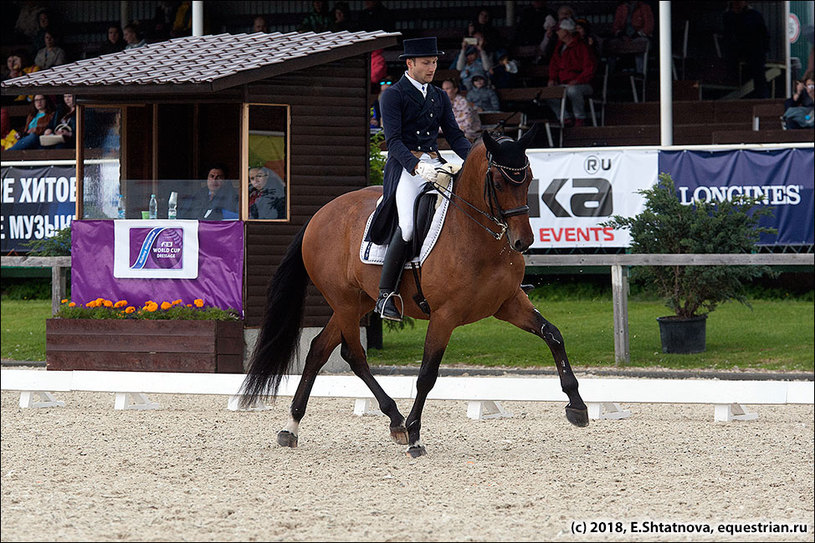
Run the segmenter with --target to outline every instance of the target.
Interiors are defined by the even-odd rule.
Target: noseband
[[[510,217],[529,213],[528,204],[507,210],[503,210],[498,202],[493,180],[493,167],[497,168],[506,182],[515,186],[519,186],[526,182],[528,174],[529,161],[527,156],[523,167],[517,168],[506,166],[494,162],[491,154],[487,152],[488,166],[484,183],[485,201],[489,207],[490,213],[486,213],[477,207],[441,185],[434,183],[434,187],[453,204],[485,230],[496,240],[500,240],[505,234],[508,227],[505,220]],[[456,204],[455,199],[461,200],[465,204],[476,212],[487,218],[501,229],[496,231],[483,224],[468,212]],[[516,179],[523,171],[523,177]]]
[[[497,195],[495,191],[493,168],[498,169],[504,181],[512,185],[519,186],[526,181],[528,174],[529,161],[527,157],[524,165],[519,168],[515,168],[499,164],[494,161],[490,153],[487,153],[488,165],[484,183],[485,199],[489,206],[492,217],[496,222],[504,223],[507,218],[518,215],[529,214],[529,206],[525,205],[507,210],[502,209],[497,199]],[[517,180],[517,179],[522,172],[524,176]]]

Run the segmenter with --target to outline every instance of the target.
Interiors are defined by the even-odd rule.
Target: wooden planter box
[[[101,370],[136,371],[193,372],[243,373],[243,321],[181,320],[46,319],[46,367],[50,370]]]

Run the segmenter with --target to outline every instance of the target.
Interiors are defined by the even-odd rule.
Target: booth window
[[[122,147],[121,143],[123,112],[121,107],[85,107],[84,112],[83,134],[84,148],[83,186],[83,218],[91,219],[112,218],[117,217],[118,197],[122,189],[120,182],[122,178]]]
[[[247,179],[248,196],[247,207],[249,219],[286,221],[289,217],[288,144],[289,111],[287,106],[250,104],[248,108],[247,161],[248,166]]]

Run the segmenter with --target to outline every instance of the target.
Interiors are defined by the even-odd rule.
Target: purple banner
[[[239,221],[198,221],[198,273],[196,279],[152,278],[114,278],[114,223],[128,221],[96,220],[81,220],[72,222],[72,243],[71,298],[74,303],[83,304],[101,297],[112,301],[127,300],[129,305],[140,306],[150,299],[158,303],[180,299],[187,304],[198,298],[203,299],[206,306],[237,309],[243,316],[242,295],[243,273],[243,223]],[[171,252],[179,247],[181,235],[172,228],[166,228],[158,234],[160,244],[150,243],[150,247],[167,247]],[[130,233],[133,247],[141,248],[151,229],[131,228]],[[175,258],[159,258],[155,267],[176,266]],[[130,263],[138,262],[138,255],[134,255]]]
[[[763,234],[757,245],[801,245],[814,244],[815,204],[813,197],[813,148],[792,148],[788,149],[708,151],[660,151],[659,156],[659,171],[671,174],[681,200],[685,205],[697,201],[719,201],[741,195],[762,199],[762,203],[772,209],[773,217],[762,217],[760,225],[778,229],[777,235]]]

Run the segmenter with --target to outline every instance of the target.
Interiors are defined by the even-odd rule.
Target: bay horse
[[[485,131],[468,155],[452,188],[447,215],[435,246],[421,266],[421,287],[431,311],[429,317],[412,300],[418,289],[410,273],[399,285],[404,314],[415,319],[429,319],[414,403],[407,419],[372,375],[360,337],[360,319],[372,309],[379,293],[380,266],[362,263],[359,254],[366,224],[382,193],[382,186],[371,186],[343,194],[319,209],[293,240],[268,286],[265,314],[241,389],[241,404],[247,408],[258,398],[276,395],[281,379],[289,372],[299,339],[307,285],[310,278],[334,311],[327,324],[311,342],[300,381],[290,406],[290,420],[276,437],[280,446],[297,447],[299,429],[315,379],[335,348],[341,344],[341,356],[370,389],[389,422],[391,439],[408,447],[406,454],[414,458],[427,454],[420,439],[421,415],[428,395],[436,382],[442,357],[455,328],[493,316],[540,337],[547,344],[555,360],[561,386],[568,399],[565,418],[577,427],[588,425],[588,411],[578,391],[578,382],[571,369],[560,331],[537,311],[521,286],[526,266],[522,254],[534,241],[526,202],[532,174],[526,152],[538,127],[534,127],[517,141],[502,136],[495,139]]]

